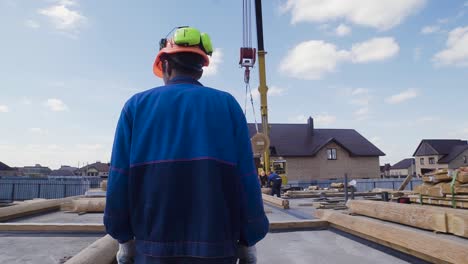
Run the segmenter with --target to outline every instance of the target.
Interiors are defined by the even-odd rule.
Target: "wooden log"
[[[468,183],[468,172],[463,171],[459,171],[457,175],[456,180],[461,183]]]
[[[81,232],[79,233],[86,232],[97,232],[101,233],[106,231],[103,224],[86,224],[52,223],[2,223],[0,226],[0,231],[12,231],[35,232]]]
[[[455,193],[458,194],[468,194],[468,186],[462,185],[464,186],[461,186],[455,187]]]
[[[0,208],[0,221],[6,221],[17,218],[35,214],[59,210],[61,205],[66,202],[70,201],[78,197],[67,197],[69,198],[58,199],[54,199],[29,202],[26,202],[8,207]]]
[[[415,187],[414,189],[414,193],[415,193],[423,195],[427,195],[430,188],[434,186],[434,185],[429,183],[423,182],[422,184]]]
[[[330,226],[374,242],[417,257],[433,263],[468,263],[468,243],[462,239],[445,235],[436,234],[426,231],[386,222],[379,220],[361,216],[352,216],[334,211],[326,210],[320,210],[315,213],[323,220],[327,220]]]
[[[271,222],[269,228],[270,231],[284,230],[299,229],[318,229],[327,228],[328,226],[328,222],[323,220],[313,219],[315,220],[294,221],[293,221]]]
[[[402,183],[398,189],[400,191],[404,190],[409,183],[412,179],[413,176],[410,174],[409,174]]]
[[[104,212],[106,202],[106,198],[83,198],[81,199],[73,200],[66,204],[62,205],[62,210],[71,212],[82,213],[97,213]]]
[[[94,264],[98,263],[103,264],[110,264],[114,262],[116,254],[118,250],[118,242],[114,239],[108,235],[107,235],[93,243],[89,246],[67,261],[65,264]]]
[[[448,232],[447,228],[446,215],[445,211],[441,208],[435,208],[424,206],[374,201],[356,200],[349,200],[347,206],[352,213],[371,217],[407,225],[424,229],[437,231],[446,233]]]
[[[285,209],[289,209],[289,201],[285,199],[280,198],[265,194],[262,194],[263,201],[268,203],[274,206],[279,207]]]
[[[272,190],[271,188],[261,188],[261,192],[264,194],[271,194]]]
[[[331,183],[330,186],[330,188],[339,188],[337,189],[341,188],[344,188],[344,183]]]
[[[447,174],[434,174],[436,175],[424,176],[423,175],[422,179],[424,182],[431,183],[447,182],[452,180],[452,178]]]

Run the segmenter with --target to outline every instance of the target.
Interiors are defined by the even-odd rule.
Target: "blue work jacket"
[[[119,119],[114,140],[108,184],[104,222],[107,233],[120,242],[136,239],[137,254],[156,257],[185,257],[214,258],[236,256],[238,243],[251,246],[261,240],[268,231],[269,223],[264,211],[259,183],[257,178],[245,116],[236,100],[228,93],[206,87],[191,78],[175,78],[166,85],[134,95],[124,106]]]
[[[268,182],[267,184],[269,187],[271,182],[276,183],[281,183],[282,179],[278,174],[274,173],[273,173],[268,176]]]

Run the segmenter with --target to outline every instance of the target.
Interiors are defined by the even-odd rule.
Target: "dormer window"
[[[328,160],[337,160],[337,153],[335,148],[329,148],[331,149],[327,149],[327,156]]]

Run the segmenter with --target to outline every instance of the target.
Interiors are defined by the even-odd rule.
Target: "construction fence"
[[[356,183],[355,187],[357,192],[366,192],[371,191],[376,188],[391,189],[398,189],[405,179],[403,178],[394,178],[382,179],[355,179]],[[338,179],[336,180],[320,180],[308,182],[304,182],[292,181],[288,182],[289,187],[306,188],[312,185],[316,185],[322,188],[326,188],[330,187],[331,183],[337,183],[344,182],[344,179]],[[406,190],[413,190],[417,186],[422,184],[422,179],[416,178],[409,182],[405,189]]]
[[[37,198],[50,199],[54,199],[63,198],[71,196],[83,195],[90,189],[95,188],[99,188],[100,184],[103,179],[98,177],[64,176],[50,176],[46,178],[28,177],[0,177],[0,202],[7,202],[28,200]]]

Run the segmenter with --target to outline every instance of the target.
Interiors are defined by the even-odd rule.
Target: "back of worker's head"
[[[193,78],[197,80],[200,79],[203,73],[204,58],[200,55],[195,53],[185,52],[170,54],[166,54],[161,58],[162,64],[163,78],[165,82],[175,77],[181,76],[185,76]]]

